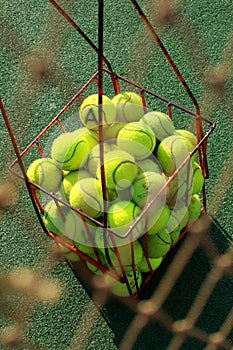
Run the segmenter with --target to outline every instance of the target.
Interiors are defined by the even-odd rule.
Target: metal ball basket
[[[110,275],[114,279],[126,284],[129,295],[134,298],[139,298],[141,292],[155,273],[149,261],[148,249],[145,247],[145,256],[148,267],[148,272],[143,274],[142,284],[138,285],[136,273],[137,269],[135,262],[133,230],[141,220],[145,218],[149,210],[156,202],[159,196],[179,174],[185,166],[188,167],[192,159],[197,156],[205,179],[208,179],[207,148],[208,138],[215,127],[215,123],[201,115],[199,105],[180,72],[148,19],[136,0],[131,0],[134,9],[138,14],[164,55],[194,105],[194,112],[166,98],[147,88],[116,73],[103,53],[103,44],[104,6],[103,1],[99,0],[98,27],[98,48],[58,4],[53,0],[49,1],[54,7],[84,39],[98,55],[98,70],[64,106],[60,111],[28,146],[20,153],[11,125],[4,106],[1,99],[1,110],[17,157],[11,164],[9,168],[11,172],[21,179],[24,180],[37,216],[45,234],[78,256],[77,261],[67,261],[79,278],[88,284],[95,269],[102,273]],[[194,149],[170,177],[160,191],[149,203],[124,235],[130,241],[132,260],[132,273],[134,277],[136,289],[133,289],[127,277],[127,272],[121,260],[117,245],[113,249],[119,261],[120,270],[116,271],[111,265],[111,258],[108,247],[104,248],[107,265],[102,262],[98,249],[92,241],[92,237],[88,229],[87,220],[94,221],[97,226],[102,228],[104,239],[109,234],[113,242],[120,235],[108,226],[108,209],[105,205],[102,221],[95,220],[78,209],[73,207],[66,201],[55,194],[47,191],[42,187],[28,179],[25,165],[31,151],[38,158],[47,156],[44,147],[44,138],[55,130],[66,133],[66,121],[69,115],[70,108],[76,104],[80,104],[89,91],[95,90],[99,97],[99,146],[100,158],[104,164],[103,139],[102,122],[103,118],[102,103],[103,94],[105,89],[103,84],[107,81],[112,90],[106,93],[110,95],[116,95],[122,91],[122,86],[129,91],[136,91],[141,97],[142,102],[145,112],[147,108],[147,100],[158,101],[171,119],[176,112],[183,113],[190,121],[194,121],[196,135],[198,143]],[[94,254],[88,254],[79,249],[72,240],[67,240],[63,237],[47,229],[43,220],[44,210],[43,198],[37,193],[41,193],[55,202],[58,208],[62,205],[80,214]],[[106,202],[106,186],[104,165],[101,169],[101,174],[104,204]],[[206,212],[205,182],[202,188],[202,213]],[[189,230],[190,223],[183,228],[178,240],[171,248],[178,243]],[[144,242],[148,241],[148,233],[144,232]],[[91,270],[87,268],[87,263],[92,266]],[[163,256],[163,260],[166,258],[167,254]]]

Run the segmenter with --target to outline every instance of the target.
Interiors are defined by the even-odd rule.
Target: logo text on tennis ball
[[[85,126],[89,129],[98,130],[100,123],[100,117],[102,114],[102,124],[103,128],[107,127],[115,121],[116,115],[116,109],[114,104],[111,99],[104,95],[102,97],[102,103],[103,104],[99,105],[99,98],[98,94],[90,95],[84,99],[80,107],[79,113],[80,119],[84,126]]]

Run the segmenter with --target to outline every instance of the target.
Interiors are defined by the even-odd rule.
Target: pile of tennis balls
[[[107,280],[111,285],[113,293],[122,296],[129,296],[129,287],[132,294],[136,293],[143,280],[143,274],[156,270],[171,247],[179,238],[184,227],[198,219],[202,207],[200,194],[204,181],[201,168],[194,154],[177,173],[175,177],[171,177],[197,145],[197,137],[189,130],[177,130],[168,115],[159,111],[145,111],[141,97],[134,92],[121,92],[111,99],[103,94],[101,110],[102,122],[102,155],[100,155],[99,132],[99,117],[98,94],[90,95],[84,99],[79,109],[79,118],[84,126],[76,130],[60,134],[52,143],[50,157],[36,159],[29,166],[27,172],[29,180],[36,184],[36,193],[46,199],[43,219],[47,229],[76,246],[78,250],[98,263],[93,265],[87,258],[87,266],[93,273],[102,274],[100,266],[124,276],[123,282],[107,274]],[[77,212],[46,194],[42,189],[51,192],[71,206],[78,209],[85,214],[84,218]],[[75,261],[80,260],[79,256],[60,245],[66,258]],[[108,230],[103,228],[104,210],[107,210]],[[102,184],[104,180],[106,189]]]

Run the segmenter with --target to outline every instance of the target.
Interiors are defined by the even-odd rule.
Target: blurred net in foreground
[[[158,272],[158,284],[149,297],[140,301],[125,298],[118,300],[135,313],[118,348],[127,350],[132,349],[143,331],[153,322],[159,323],[171,333],[171,343],[165,348],[173,350],[181,348],[183,344],[187,344],[186,350],[189,346],[188,339],[197,339],[201,345],[203,349],[231,349],[233,317],[232,310],[226,315],[215,332],[211,332],[211,327],[207,330],[202,329],[200,320],[207,305],[219,283],[227,277],[232,282],[232,248],[230,247],[222,254],[209,234],[213,229],[213,221],[207,216],[203,215],[199,221],[193,226],[191,231],[173,254],[172,259],[168,260],[168,264],[160,277]],[[22,317],[14,318],[13,323],[17,325],[4,331],[1,340],[8,348],[17,348],[46,349],[22,337],[22,333],[26,330],[26,321],[30,316],[30,311],[36,297],[40,302],[44,300],[51,301],[59,296],[60,292],[50,284],[45,285],[45,290],[52,292],[46,297],[41,290],[41,298],[38,298],[39,288],[34,296],[33,291],[36,285],[35,281],[38,280],[42,289],[43,284],[39,277],[35,277],[29,270],[22,270],[24,285],[20,286],[20,278],[16,286],[12,281],[13,273],[1,278],[1,308],[8,314],[9,298],[11,292],[19,292],[27,297],[31,292],[32,298],[28,303],[23,298],[23,303],[19,310]],[[198,249],[202,249],[206,256],[207,270],[195,260],[197,272],[204,269],[202,282],[196,290],[197,294],[190,303],[190,308],[184,316],[179,318],[166,310],[169,306],[165,305],[172,293],[181,282],[182,273],[192,274],[194,270],[188,265]],[[84,349],[91,331],[95,326],[95,322],[98,316],[98,310],[90,302],[90,308],[88,308],[77,331],[77,335],[71,342],[69,349]],[[87,278],[94,289],[92,296],[99,309],[103,311],[109,300],[113,297],[109,292],[108,287],[102,277],[97,276],[93,278],[84,267],[82,274],[88,273]],[[211,104],[213,111],[217,103],[216,94],[216,88],[218,94],[225,96],[222,81],[226,75],[221,73],[219,78],[218,72],[214,78],[212,74],[207,76],[210,81],[211,89],[213,85]],[[225,181],[226,192],[232,180],[232,174],[228,168],[223,170],[220,181]],[[36,73],[36,79],[44,77],[45,66],[39,63],[38,68],[34,60],[32,66]],[[167,7],[165,6],[162,12],[162,21],[171,20],[171,14],[167,14]],[[220,203],[211,198],[210,203],[216,213]],[[194,287],[184,286],[187,294]],[[216,306],[215,318],[219,318],[219,311]],[[2,203],[4,207],[14,204],[15,199],[6,205]],[[191,276],[189,280],[191,285],[193,281]],[[79,340],[82,333],[82,342]],[[30,283],[34,284],[32,289]]]

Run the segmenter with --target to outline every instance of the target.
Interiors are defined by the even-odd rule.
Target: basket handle
[[[175,64],[167,50],[150,22],[144,13],[139,5],[136,0],[130,0],[136,10],[149,30],[171,66],[173,70],[176,74],[181,83],[191,99],[195,107],[196,111],[196,125],[198,144],[203,138],[203,131],[202,124],[200,116],[200,109],[199,105],[197,101],[184,78]],[[75,22],[71,18],[57,3],[55,0],[48,0],[58,11],[73,27],[86,41],[94,50],[99,55],[99,49]],[[203,170],[204,177],[208,179],[208,165],[206,159],[206,148],[203,144],[198,148],[200,164]],[[112,73],[111,76],[114,88],[116,93],[120,93],[119,84],[115,76],[110,63],[103,54],[102,59],[107,66],[110,72]],[[99,7],[101,1],[99,0]]]
[[[99,50],[98,48],[92,41],[76,23],[71,18],[61,7],[55,0],[49,0],[49,1],[58,11],[72,26],[85,40],[93,49],[98,55]],[[105,63],[111,73],[111,76],[114,88],[116,93],[119,93],[119,86],[118,82],[115,78],[115,76],[112,67],[110,63],[104,55],[102,55],[103,62]]]
[[[203,139],[203,131],[201,118],[200,111],[200,107],[196,99],[193,94],[184,78],[165,47],[161,40],[157,34],[154,28],[144,13],[139,5],[136,0],[130,0],[136,10],[145,24],[155,40],[162,51],[167,60],[188,94],[192,101],[195,107],[196,111],[196,127],[198,143]],[[209,173],[208,168],[206,152],[206,148],[204,143],[202,143],[199,148],[199,156],[200,164],[203,170],[204,177],[207,178]]]

